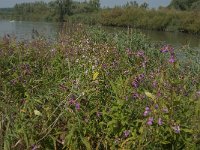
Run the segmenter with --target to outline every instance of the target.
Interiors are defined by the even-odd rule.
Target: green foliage
[[[174,8],[180,10],[191,10],[198,9],[199,11],[198,7],[199,9],[200,0],[172,0],[169,6],[170,8]]]
[[[133,30],[129,29],[126,33],[122,32],[108,33],[101,28],[96,28],[90,27],[86,28],[81,25],[73,28],[73,30],[61,35],[58,41],[50,42],[47,40],[40,38],[30,41],[18,42],[9,37],[4,37],[0,43],[0,134],[0,145],[5,149],[99,149],[200,149],[199,141],[200,131],[199,124],[200,120],[199,116],[200,108],[199,98],[200,94],[199,62],[196,58],[200,57],[198,53],[187,47],[173,50],[171,46],[164,46],[161,50],[169,50],[171,53],[160,53],[161,45],[157,46],[151,42],[146,36]],[[176,61],[169,63],[169,55],[174,55]],[[177,58],[181,54],[185,60]]]
[[[148,10],[143,8],[131,7],[119,8],[121,7],[116,7],[116,8],[104,10],[101,13],[101,18],[100,22],[102,25],[111,26],[119,26],[128,27],[126,26],[137,28],[156,30],[167,31],[176,31],[199,34],[200,32],[200,22],[199,24],[200,17],[200,13],[191,11],[192,12],[184,12],[172,10],[165,9],[155,10]]]

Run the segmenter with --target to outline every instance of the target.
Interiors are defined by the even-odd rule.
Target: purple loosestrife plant
[[[166,45],[162,47],[160,51],[160,52],[165,53],[166,53],[170,50],[168,50],[168,45]]]
[[[180,126],[177,125],[171,128],[175,131],[174,132],[178,134],[179,132],[180,134]]]
[[[153,123],[153,119],[154,121],[153,117],[151,117],[149,118],[148,119],[147,123],[150,127]]]
[[[145,113],[144,111],[143,116],[145,116],[146,117],[151,111],[149,107],[146,107],[145,109]]]
[[[173,55],[172,54],[169,60],[170,63],[175,63],[175,56]]]
[[[139,57],[144,57],[144,52],[145,51],[141,50],[139,51],[138,51],[136,55]]]
[[[175,63],[176,61],[175,62],[175,57],[174,48],[173,47],[169,45],[166,45],[162,47],[160,51],[161,53],[165,53],[169,52],[170,53],[170,57],[169,62],[171,63]]]
[[[160,125],[160,127],[163,123],[162,119],[160,118],[158,118],[158,125]]]
[[[130,132],[130,130],[126,130],[123,132],[125,137],[126,138],[129,136]]]
[[[76,100],[72,98],[70,98],[69,103],[70,105],[74,105],[76,102]]]
[[[75,106],[76,110],[78,110],[79,112],[80,108],[80,104],[78,103],[77,102]]]
[[[139,87],[139,83],[137,81],[133,81],[132,84],[132,85],[134,88],[138,88]]]

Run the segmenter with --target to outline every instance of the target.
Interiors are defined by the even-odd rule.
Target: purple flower
[[[147,122],[147,124],[151,126],[153,123],[153,117],[150,117]]]
[[[168,45],[166,45],[162,47],[160,51],[160,52],[164,53],[168,52]]]
[[[130,132],[130,130],[125,130],[124,132],[124,136],[127,138],[129,136]]]
[[[161,126],[163,123],[162,119],[160,117],[158,120],[158,124]]]
[[[144,74],[140,74],[138,77],[139,81],[140,80],[144,79],[145,75]]]
[[[148,106],[144,109],[147,111],[150,111],[150,108]]]
[[[76,101],[74,100],[76,99],[71,98],[69,101],[70,106],[71,105],[74,105]]]
[[[143,115],[144,116],[146,117],[149,113],[149,111],[145,111]]]
[[[137,52],[137,56],[139,57],[143,57],[144,55],[144,51],[141,50]]]
[[[180,126],[177,125],[171,128],[174,129],[175,133],[178,133],[176,134],[180,133]]]
[[[156,108],[154,109],[159,109],[157,108],[159,107],[157,103],[154,107]]]
[[[169,60],[170,63],[174,63],[175,61],[175,60],[174,56],[171,56]]]
[[[77,102],[75,106],[76,110],[80,110],[80,104],[78,103]]]
[[[133,87],[138,88],[139,85],[137,81],[133,81],[132,84]]]
[[[133,95],[132,95],[134,99],[139,98],[139,94],[137,93],[133,93]]]

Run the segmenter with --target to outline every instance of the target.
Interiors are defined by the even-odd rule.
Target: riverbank
[[[194,34],[200,34],[200,13],[198,10],[182,11],[173,9],[163,8],[157,9],[157,10],[131,5],[112,8],[99,8],[92,11],[86,11],[89,4],[85,3],[74,3],[74,7],[72,9],[70,14],[65,14],[62,19],[67,22],[78,23],[82,23],[92,25],[99,25],[117,27],[130,27],[140,29],[161,31],[174,32],[180,32]],[[53,6],[49,4],[41,3],[31,3],[32,7],[33,7],[34,11],[30,11],[28,8],[29,5],[25,3],[20,5],[16,8],[1,10],[0,13],[0,18],[22,21],[22,20],[33,21],[38,21],[59,22],[59,15]],[[39,7],[43,8],[41,13]]]
[[[0,119],[1,123],[0,130],[3,149],[99,149],[200,149],[199,143],[200,129],[199,122],[200,104],[199,99],[200,81],[199,74],[200,70],[199,65],[196,61],[191,61],[187,59],[182,62],[177,57],[179,50],[175,49],[169,45],[156,45],[150,42],[143,34],[136,32],[129,33],[117,32],[113,34],[109,34],[100,28],[85,28],[82,26],[74,26],[73,30],[60,35],[58,41],[50,42],[40,38],[30,41],[17,42],[9,37],[5,37],[0,42],[0,112],[1,114]],[[180,50],[185,53],[188,57],[193,55],[188,47]]]
[[[153,10],[144,9],[132,7],[127,7],[129,8],[118,8],[110,9],[102,11],[101,15],[101,19],[100,23],[103,25],[110,26],[116,26],[131,27],[143,29],[154,30],[178,32],[180,32],[198,34],[200,33],[200,13],[198,12],[189,11],[191,12],[183,11],[171,10],[167,9]]]

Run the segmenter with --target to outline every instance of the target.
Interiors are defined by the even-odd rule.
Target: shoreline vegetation
[[[0,19],[35,21],[56,21],[63,22],[65,21],[75,23],[83,23],[92,25],[97,24],[106,26],[123,27],[131,27],[141,29],[177,32],[181,32],[195,34],[200,34],[200,14],[199,7],[200,3],[196,0],[183,2],[179,0],[173,0],[168,7],[160,7],[157,9],[152,9],[148,8],[148,4],[144,3],[140,5],[136,2],[130,2],[125,5],[121,6],[117,6],[113,8],[101,8],[99,0],[91,0],[87,2],[79,2],[67,0],[56,0],[58,1],[46,3],[42,2],[29,3],[15,4],[14,8],[10,8],[0,9]]]
[[[54,3],[27,3],[19,4],[10,9],[4,9],[5,18],[24,20],[28,19],[35,20],[47,18],[48,21],[59,21],[64,22],[71,18],[71,28],[64,27],[56,40],[50,41],[37,32],[35,38],[29,40],[19,41],[7,34],[0,40],[0,149],[29,150],[51,149],[58,150],[62,149],[79,150],[100,150],[109,149],[113,150],[146,149],[172,149],[177,150],[184,149],[199,150],[200,146],[200,52],[186,46],[176,48],[168,44],[151,42],[147,36],[135,30],[107,32],[100,26],[90,26],[80,23],[76,23],[76,19],[85,21],[93,24],[98,20],[105,24],[123,26],[128,23],[125,14],[135,17],[141,17],[142,22],[133,20],[138,27],[150,29],[169,29],[165,21],[172,17],[183,19],[191,21],[191,26],[187,25],[187,31],[195,34],[199,33],[198,19],[190,16],[194,12],[189,10],[195,6],[186,7],[181,5],[181,9],[188,9],[183,11],[166,8],[156,10],[148,9],[146,2],[139,7],[135,2],[122,7],[101,9],[98,0],[94,0],[83,3],[73,3],[69,0],[58,0]],[[148,17],[155,21],[154,24],[148,21]],[[183,29],[170,26],[170,29]],[[87,19],[90,15],[95,20]],[[66,8],[74,8],[67,11]],[[80,15],[80,11],[85,13]]]
[[[199,75],[200,69],[197,53],[188,47],[176,49],[169,45],[157,45],[150,42],[146,36],[138,32],[126,33],[128,32],[117,32],[112,34],[105,32],[102,28],[88,27],[80,24],[63,33],[57,41],[51,42],[42,38],[35,39],[30,41],[24,41],[18,42],[7,35],[0,42],[0,116],[0,145],[5,149],[85,149],[89,150],[94,149],[200,149],[200,100],[200,79]],[[177,56],[181,53],[181,59]]]

